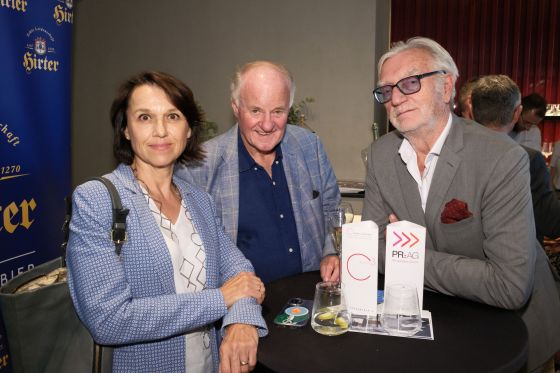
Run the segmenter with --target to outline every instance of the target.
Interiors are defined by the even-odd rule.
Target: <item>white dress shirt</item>
[[[405,138],[400,146],[399,151],[401,158],[406,165],[409,173],[414,179],[417,182],[422,204],[422,208],[425,213],[427,199],[428,197],[430,187],[440,153],[451,128],[452,118],[450,113],[446,126],[430,150],[430,151],[426,157],[424,171],[421,176],[418,166],[416,153],[409,141]]]

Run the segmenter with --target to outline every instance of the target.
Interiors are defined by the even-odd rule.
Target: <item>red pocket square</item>
[[[466,202],[455,199],[453,199],[446,203],[444,208],[441,214],[441,222],[445,224],[450,224],[458,222],[474,215],[468,210],[468,206]]]

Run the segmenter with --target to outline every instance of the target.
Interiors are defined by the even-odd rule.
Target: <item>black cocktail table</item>
[[[309,272],[277,281],[267,286],[266,298],[263,305],[263,312],[269,328],[269,335],[259,341],[258,358],[261,371],[264,367],[277,372],[344,372],[431,372],[466,372],[470,373],[491,372],[518,372],[524,370],[528,351],[528,337],[525,325],[516,313],[453,297],[426,291],[424,295],[424,309],[431,311],[435,340],[423,340],[349,332],[340,336],[330,337],[317,334],[309,324],[303,328],[293,329],[277,327],[272,321],[288,299],[295,297],[313,299],[315,284],[321,280],[318,272]]]

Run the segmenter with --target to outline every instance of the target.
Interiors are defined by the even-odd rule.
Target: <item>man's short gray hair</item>
[[[230,86],[231,92],[231,99],[237,106],[239,103],[239,96],[242,84],[243,84],[243,78],[246,73],[254,68],[262,66],[267,66],[273,68],[283,76],[284,76],[290,92],[290,96],[289,107],[291,107],[294,99],[296,86],[292,75],[284,66],[278,63],[269,61],[260,60],[256,61],[250,62],[237,69],[234,75]]]
[[[453,80],[453,89],[451,98],[451,102],[453,102],[456,94],[455,84],[459,75],[458,68],[450,54],[439,44],[434,40],[424,37],[414,37],[407,40],[406,42],[400,41],[393,44],[389,51],[384,54],[380,59],[378,65],[378,74],[381,75],[381,69],[386,60],[402,52],[414,49],[420,49],[425,51],[432,57],[433,67],[434,70],[444,70],[452,76]]]
[[[502,127],[506,126],[512,123],[514,113],[516,109],[521,103],[521,93],[516,83],[506,75],[488,75],[479,78],[472,91],[471,96],[474,120],[484,125],[496,125]]]

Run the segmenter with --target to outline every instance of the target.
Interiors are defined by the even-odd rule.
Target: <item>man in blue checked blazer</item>
[[[287,124],[288,113],[293,100],[295,85],[289,72],[279,64],[262,61],[247,64],[238,70],[232,83],[232,109],[239,123],[228,131],[204,144],[206,157],[202,164],[177,167],[175,172],[177,176],[193,182],[205,188],[213,197],[226,231],[253,265],[256,273],[265,283],[298,273],[320,269],[324,280],[335,280],[339,278],[339,262],[327,230],[326,215],[337,208],[340,202],[340,195],[335,176],[319,138],[308,130]]]

